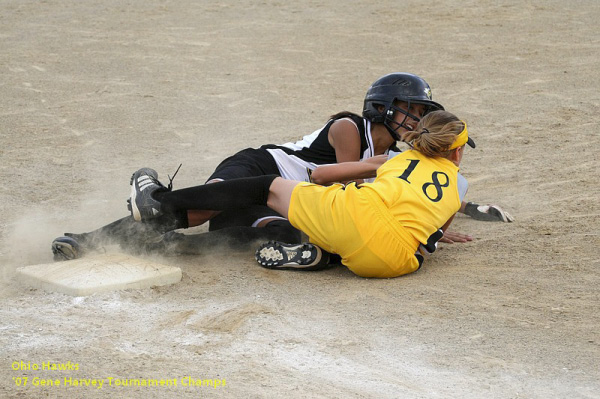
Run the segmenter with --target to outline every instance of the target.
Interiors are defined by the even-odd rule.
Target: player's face
[[[408,103],[404,102],[399,102],[395,105],[399,108],[405,111],[408,115],[403,114],[402,112],[396,113],[395,118],[398,123],[402,122],[405,116],[407,119],[405,123],[414,129],[419,120],[423,117],[426,109],[426,106],[422,104],[411,104],[409,108]]]
[[[399,125],[399,129],[397,131],[402,139],[406,132],[411,131],[415,129],[419,121],[423,116],[426,110],[426,106],[422,104],[411,104],[409,108],[408,103],[404,102],[399,102],[394,105],[399,108],[405,112],[401,112],[395,111],[394,118],[395,122]]]

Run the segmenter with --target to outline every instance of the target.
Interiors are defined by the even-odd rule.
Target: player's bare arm
[[[354,123],[346,119],[340,119],[333,123],[329,131],[328,138],[330,145],[335,149],[336,159],[338,163],[359,161],[361,144],[358,129]]]
[[[347,162],[336,164],[323,165],[316,168],[311,175],[313,182],[322,185],[328,185],[337,182],[346,183],[352,181],[360,182],[364,179],[375,178],[377,169],[388,160],[388,155],[379,155],[362,161],[352,162]]]

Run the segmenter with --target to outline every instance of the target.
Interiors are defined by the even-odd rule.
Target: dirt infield
[[[146,1],[0,0],[0,99],[2,119],[0,138],[0,262],[2,273],[0,320],[0,397],[34,397],[415,398],[600,398],[600,241],[599,237],[600,125],[600,3],[594,0],[526,2],[513,0],[365,1],[294,2],[244,0],[224,3],[197,1]],[[468,200],[502,205],[517,218],[512,224],[478,222],[459,215],[451,229],[474,234],[475,241],[462,245],[443,245],[416,274],[389,280],[362,280],[341,267],[318,273],[275,272],[259,268],[250,253],[211,248],[201,256],[157,260],[183,269],[183,280],[174,286],[74,297],[27,288],[14,281],[15,267],[51,261],[50,240],[66,231],[87,231],[125,215],[131,172],[148,165],[165,177],[184,163],[174,183],[177,188],[202,183],[220,160],[242,148],[294,140],[320,127],[331,114],[343,110],[360,112],[365,91],[374,78],[395,70],[421,74],[432,86],[434,99],[467,121],[478,148],[467,150],[461,169],[470,184]]]

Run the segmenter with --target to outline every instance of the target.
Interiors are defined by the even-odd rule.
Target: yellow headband
[[[450,150],[460,147],[464,145],[468,142],[469,138],[468,135],[467,126],[466,122],[465,122],[461,120],[461,121],[464,125],[464,128],[460,134],[458,134],[456,139],[453,144],[449,147],[449,151]]]

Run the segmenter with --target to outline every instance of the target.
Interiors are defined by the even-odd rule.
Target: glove
[[[515,220],[509,213],[505,211],[497,205],[479,205],[475,203],[468,202],[465,208],[465,212],[464,213],[476,220],[485,221],[491,221],[512,222]]]

